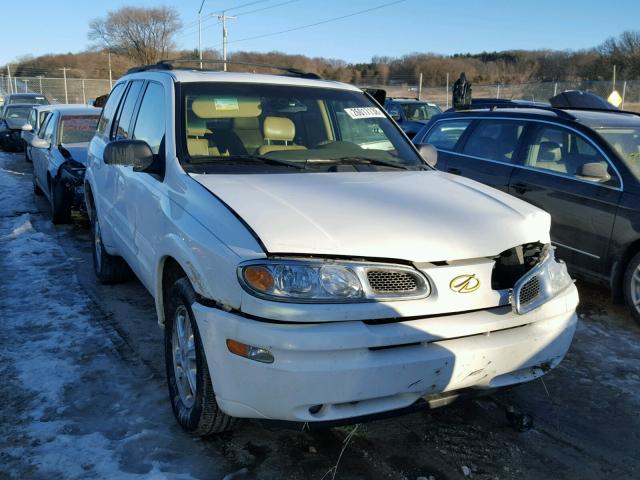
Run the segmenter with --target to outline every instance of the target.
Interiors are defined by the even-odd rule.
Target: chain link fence
[[[111,91],[111,82],[107,79],[52,78],[43,76],[21,77],[8,77],[4,74],[0,79],[0,95],[25,92],[40,93],[46,96],[53,103],[86,103]],[[583,90],[592,92],[604,98],[608,97],[614,88],[611,81],[564,81],[562,82],[541,82],[514,84],[472,84],[474,98],[490,98],[521,99],[546,102],[555,95],[567,90]],[[385,88],[388,96],[418,98],[433,102],[445,109],[451,106],[451,91],[453,80],[449,85],[421,87],[418,78],[412,76],[392,77],[383,82],[377,77],[363,78],[356,84],[360,87]],[[640,112],[640,80],[617,81],[616,88],[623,99],[622,109]]]
[[[111,89],[111,82],[107,79],[100,79],[54,78],[41,76],[27,77],[10,77],[4,76],[0,78],[0,95],[6,95],[12,93],[39,93],[45,95],[51,103],[71,103],[86,104],[91,101],[100,96],[109,93]]]
[[[538,82],[515,84],[482,84],[472,83],[473,98],[495,98],[528,100],[546,102],[555,95],[567,90],[582,90],[591,92],[606,99],[613,92],[613,83],[609,81],[565,81],[561,82]],[[433,87],[421,87],[418,79],[413,78],[409,79],[405,78],[398,79],[393,77],[384,83],[376,79],[363,79],[358,83],[358,87],[379,88],[385,89],[389,97],[397,97],[420,98],[437,104],[444,109],[451,107],[453,81],[448,85]],[[622,109],[640,112],[640,80],[631,80],[616,82],[616,89],[623,99]]]

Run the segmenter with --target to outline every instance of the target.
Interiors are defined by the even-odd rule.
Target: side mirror
[[[46,149],[50,148],[51,144],[50,140],[48,140],[36,137],[31,142],[31,146],[34,148],[42,149]]]
[[[607,182],[612,178],[608,172],[607,165],[602,162],[590,162],[582,165],[578,170],[577,175],[587,180],[595,181],[600,182]]]
[[[139,140],[118,140],[109,143],[105,148],[103,154],[104,164],[126,166],[132,166],[134,171],[144,171],[152,165],[154,160],[154,156],[150,147],[145,141]]]
[[[32,132],[33,130],[33,128],[31,124],[27,123],[21,127],[21,130],[24,132]]]
[[[436,168],[435,167],[437,163],[438,153],[437,149],[431,144],[423,144],[418,147],[418,150],[421,156],[429,166]]]

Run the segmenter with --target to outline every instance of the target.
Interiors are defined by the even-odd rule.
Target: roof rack
[[[161,60],[155,64],[146,65],[130,68],[126,74],[155,70],[175,70],[174,64],[196,63],[222,65],[225,64],[249,66],[274,69],[282,71],[291,76],[296,76],[311,79],[321,79],[320,75],[310,72],[306,72],[296,68],[270,65],[257,63],[236,61],[188,59],[169,59],[165,60]],[[193,68],[185,68],[190,70],[213,71],[210,69],[195,67]]]
[[[415,97],[388,97],[389,100],[420,100],[419,98]]]
[[[595,108],[585,107],[565,107],[558,110],[566,110],[585,111],[589,111],[606,113],[625,114],[629,114],[637,116],[640,116],[640,113],[626,110],[614,109]]]
[[[505,104],[489,105],[477,105],[478,108],[473,108],[456,109],[457,112],[469,112],[483,110],[495,111],[501,109],[531,109],[542,110],[554,113],[559,117],[571,120],[576,120],[575,116],[563,110],[549,106],[539,105],[524,105],[503,103]]]

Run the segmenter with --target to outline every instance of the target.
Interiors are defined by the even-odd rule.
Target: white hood
[[[252,228],[270,254],[311,254],[357,258],[402,259],[415,262],[446,261],[492,256],[518,245],[531,242],[549,243],[550,216],[541,210],[506,194],[467,179],[432,171],[373,172],[225,175],[193,174],[193,178],[227,204]]]

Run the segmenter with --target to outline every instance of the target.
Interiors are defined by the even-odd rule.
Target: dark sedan
[[[501,108],[445,113],[437,116],[413,138],[416,145],[431,144],[438,149],[438,170],[471,178],[504,191],[542,208],[552,215],[552,239],[559,257],[566,261],[573,274],[586,280],[610,287],[615,297],[626,300],[636,320],[640,321],[640,116],[629,112],[589,110],[566,110],[549,107]]]
[[[21,136],[21,132],[22,126],[26,124],[29,115],[31,111],[32,105],[28,104],[11,104],[5,105],[0,122],[0,149],[7,151],[22,151],[23,147],[23,142]]]

